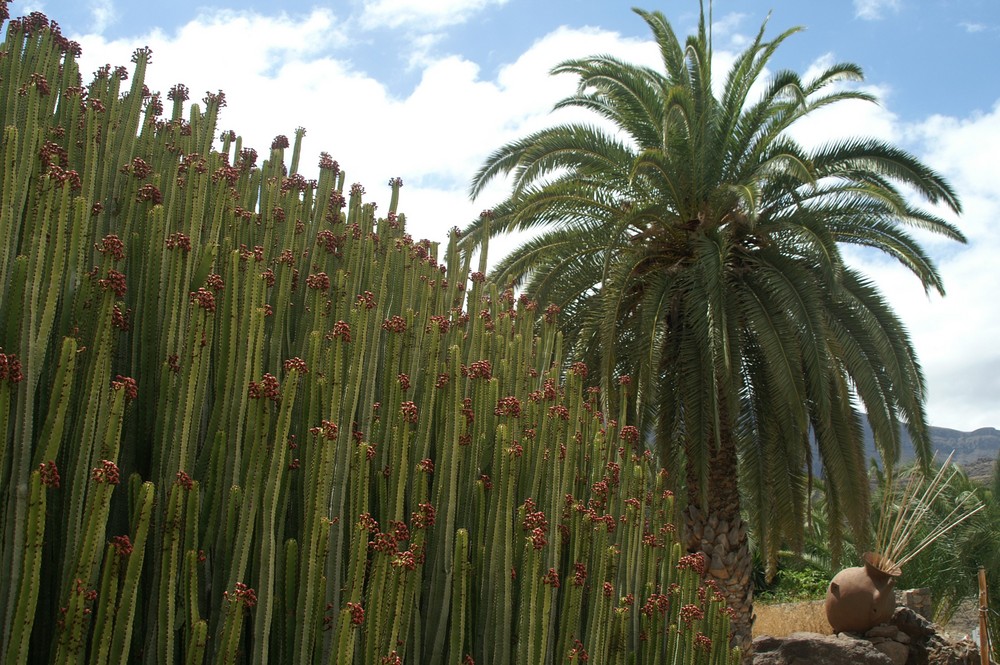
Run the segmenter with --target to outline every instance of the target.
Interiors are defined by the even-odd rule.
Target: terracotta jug
[[[864,566],[844,569],[835,576],[829,586],[825,606],[828,620],[835,633],[844,631],[863,633],[875,626],[890,620],[895,609],[895,598],[894,587],[901,570],[894,562],[881,555],[869,552],[864,555]]]

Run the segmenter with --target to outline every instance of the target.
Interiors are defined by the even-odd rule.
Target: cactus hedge
[[[391,201],[383,217],[325,152],[315,181],[299,174],[302,131],[276,138],[263,160],[233,132],[215,129],[226,97],[218,91],[193,104],[180,84],[163,98],[143,85],[151,51],[136,50],[131,68],[103,66],[85,87],[77,66],[78,47],[38,13],[8,22],[0,56],[0,542],[0,657],[3,663],[556,663],[732,663],[740,656],[728,648],[728,615],[717,592],[702,582],[700,556],[683,556],[674,534],[672,495],[621,404],[629,385],[623,376],[619,395],[600,396],[587,382],[586,366],[564,364],[555,308],[542,308],[491,283],[457,251],[455,229],[446,245],[411,238],[396,207],[401,180],[390,180]]]

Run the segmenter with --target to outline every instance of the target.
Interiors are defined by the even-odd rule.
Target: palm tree
[[[604,387],[623,374],[631,374],[637,387],[636,416],[653,437],[663,464],[682,464],[688,503],[686,517],[689,549],[706,553],[709,571],[737,613],[733,640],[748,648],[752,618],[751,558],[740,508],[746,510],[760,544],[772,558],[781,542],[801,543],[812,463],[812,436],[827,483],[830,532],[835,550],[845,524],[858,534],[865,533],[869,498],[858,410],[866,410],[883,460],[890,465],[898,455],[900,423],[908,428],[922,461],[931,460],[924,411],[924,379],[905,329],[873,283],[843,259],[842,244],[873,248],[903,263],[928,290],[944,291],[935,265],[907,230],[917,228],[965,242],[961,233],[944,219],[910,201],[916,196],[959,213],[961,204],[948,182],[912,156],[875,138],[840,139],[809,150],[790,137],[789,128],[815,110],[848,100],[874,101],[870,95],[841,84],[863,79],[856,64],[836,64],[809,81],[788,70],[765,77],[765,69],[775,51],[797,28],[765,41],[763,24],[753,43],[737,56],[718,94],[713,93],[712,48],[703,6],[697,33],[681,42],[662,13],[635,10],[653,31],[664,71],[602,55],[563,62],[552,73],[576,75],[579,90],[556,105],[593,111],[601,124],[562,124],[505,145],[490,155],[470,185],[474,199],[495,176],[512,176],[511,196],[466,229],[464,241],[470,251],[497,233],[531,229],[541,232],[495,266],[495,278],[562,307],[568,342],[576,358],[597,364]]]

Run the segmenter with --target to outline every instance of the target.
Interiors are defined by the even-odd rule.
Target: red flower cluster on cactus
[[[50,165],[46,174],[51,180],[62,185],[69,184],[72,191],[77,192],[82,189],[82,181],[77,171],[73,170],[67,170],[55,165]]]
[[[543,511],[533,511],[526,504],[526,513],[522,525],[523,530],[528,531],[532,531],[539,529],[544,532],[548,531],[549,523]]]
[[[544,319],[546,323],[554,324],[558,315],[561,311],[560,307],[554,304],[549,304],[544,311]]]
[[[341,320],[336,322],[330,332],[326,334],[327,339],[333,340],[334,339],[339,339],[344,342],[347,343],[351,342],[351,329],[349,324]]]
[[[124,274],[116,270],[108,268],[106,278],[98,279],[98,286],[103,290],[108,291],[112,291],[119,299],[123,299],[126,293],[127,287]]]
[[[519,418],[521,414],[521,401],[515,396],[507,396],[499,399],[495,410],[495,415],[500,416],[508,416],[516,418]]]
[[[706,559],[704,554],[700,552],[696,552],[681,557],[678,561],[676,568],[680,570],[688,569],[693,571],[700,575],[704,575],[706,568]]]
[[[190,492],[194,487],[194,482],[190,476],[184,471],[178,471],[175,477],[175,484]]]
[[[407,571],[411,571],[415,570],[417,563],[417,557],[412,550],[408,550],[396,553],[391,562],[391,565],[396,568],[404,569]]]
[[[619,436],[619,438],[631,444],[637,443],[639,439],[639,432],[637,427],[630,425],[622,426]]]
[[[116,485],[120,483],[120,473],[116,464],[109,460],[101,460],[101,466],[92,469],[91,473],[91,477],[96,483]]]
[[[482,484],[484,490],[488,491],[493,488],[493,484],[491,479],[489,475],[485,474],[481,474],[477,482]]]
[[[371,310],[377,306],[373,293],[369,291],[365,291],[365,292],[356,296],[355,303],[357,307],[363,307],[367,310]],[[384,322],[383,327],[386,325]]]
[[[602,586],[602,592],[604,596],[608,598],[612,597],[614,590],[613,585],[609,582],[604,582]]]
[[[211,291],[200,286],[196,291],[190,292],[189,297],[189,301],[194,304],[210,313],[214,313],[217,309],[215,294]]]
[[[255,166],[258,158],[257,152],[252,148],[243,148],[240,152],[239,159],[237,165],[241,171],[248,171]]]
[[[485,359],[472,362],[468,367],[462,365],[462,374],[472,379],[477,379],[490,380],[492,377],[492,365],[489,360]]]
[[[240,172],[236,167],[225,165],[216,169],[212,174],[211,178],[213,182],[217,183],[223,180],[230,186],[235,186],[239,178]],[[249,217],[245,217],[243,213],[250,211],[245,211],[239,206],[234,206],[234,212],[237,217],[242,217],[249,220]]]
[[[68,168],[68,151],[58,144],[51,141],[45,141],[39,151],[39,159],[45,169],[53,164],[64,168]]]
[[[403,665],[403,659],[398,655],[397,651],[392,650],[389,655],[382,657],[381,661],[381,665]]]
[[[320,291],[327,291],[330,287],[330,279],[326,272],[318,272],[320,273],[310,274],[306,279],[306,284],[308,288]]]
[[[582,586],[585,584],[588,574],[586,564],[581,562],[576,562],[573,564],[574,574],[573,582],[574,586]]]
[[[241,582],[236,582],[234,593],[222,592],[225,600],[232,603],[239,603],[248,609],[254,607],[257,603],[257,597],[254,589]]]
[[[479,271],[475,271],[470,274],[470,280],[474,283],[480,283],[485,282],[486,277],[485,274]]]
[[[418,409],[415,403],[411,401],[403,401],[400,408],[404,422],[410,423],[412,424],[417,422],[418,418]]]
[[[398,550],[395,539],[389,534],[381,532],[374,534],[374,539],[367,545],[371,551],[386,554],[395,554]]]
[[[365,188],[359,183],[352,183],[350,190],[350,196],[360,196],[365,194]]]
[[[379,523],[368,513],[366,512],[359,515],[358,520],[358,525],[364,530],[370,533],[379,533]]]
[[[6,381],[12,385],[19,383],[24,379],[21,363],[16,354],[5,354],[0,346],[0,382]]]
[[[567,660],[572,661],[578,660],[581,662],[589,662],[589,655],[580,639],[574,639],[574,647],[567,653]]]
[[[144,180],[151,175],[153,171],[152,167],[141,158],[136,156],[130,163],[122,167],[121,172],[132,175],[137,180]]]
[[[162,195],[159,189],[151,183],[146,183],[139,188],[136,197],[136,202],[150,202],[156,205],[162,204]]]
[[[185,85],[181,83],[177,83],[169,89],[167,96],[169,100],[176,101],[185,101],[189,99],[189,88]]]
[[[222,90],[218,90],[215,94],[210,91],[206,91],[205,96],[201,99],[209,107],[214,105],[217,108],[223,108],[227,106],[226,95]]]
[[[277,135],[273,140],[271,146],[271,150],[278,149],[283,149],[288,148],[290,144],[287,136],[283,135]]]
[[[365,617],[365,611],[361,605],[349,601],[346,605],[351,615],[351,625],[356,627],[363,624]]]
[[[556,589],[560,588],[560,579],[557,570],[554,568],[549,568],[547,572],[543,577],[542,581],[544,585],[550,586]]]
[[[276,403],[280,402],[279,382],[274,376],[269,373],[265,373],[259,383],[251,381],[248,388],[248,395],[250,399],[269,399]]]
[[[112,390],[124,390],[126,399],[129,403],[137,398],[137,386],[136,382],[133,378],[117,375],[115,379],[111,381],[111,386]]]
[[[335,190],[331,192],[328,201],[328,208],[333,211],[338,211],[346,206],[347,200],[341,192]]]
[[[171,250],[175,249],[179,249],[186,253],[190,252],[192,247],[190,237],[185,234],[180,232],[176,232],[169,235],[166,240],[166,247]]]
[[[328,253],[339,257],[341,253],[341,248],[347,236],[342,235],[335,235],[332,231],[324,229],[318,232],[316,238],[316,244],[323,248]]]
[[[116,554],[121,557],[129,556],[133,551],[133,546],[128,535],[120,535],[112,538],[112,544]]]
[[[207,276],[205,282],[206,286],[217,293],[225,289],[225,285],[223,279],[220,275],[212,273]]]
[[[303,375],[308,374],[308,368],[304,360],[298,357],[294,357],[284,361],[283,366],[284,370],[287,372],[294,370],[298,372],[298,374]]]
[[[61,480],[55,461],[52,461],[40,463],[39,468],[40,479],[43,485],[56,489],[60,488]]]
[[[659,593],[652,593],[647,599],[640,610],[642,614],[651,618],[655,611],[661,615],[665,615],[669,608],[669,596]]]
[[[663,542],[660,537],[653,533],[649,532],[644,532],[642,539],[643,544],[652,548],[658,548],[663,546]]]
[[[407,328],[406,320],[396,314],[388,319],[384,320],[381,327],[386,331],[399,334],[405,332]]]
[[[335,441],[339,432],[339,428],[337,424],[329,420],[324,419],[319,426],[310,428],[309,432],[315,436],[324,438],[328,441]]]
[[[696,620],[700,620],[704,618],[704,611],[699,606],[692,604],[686,604],[681,607],[680,612],[680,617],[685,623],[689,625]]]
[[[548,413],[549,417],[555,417],[568,422],[570,414],[568,408],[561,404],[557,404],[549,407]]]
[[[117,304],[113,306],[112,313],[112,327],[113,327],[126,332],[130,330],[129,316],[131,312],[130,308],[123,313]]]
[[[327,152],[321,152],[318,166],[322,170],[329,170],[333,172],[334,176],[338,175],[340,170],[338,162],[332,159],[331,155]]]
[[[436,508],[430,503],[418,503],[418,510],[412,513],[410,522],[413,529],[425,529],[434,525],[436,521]]]

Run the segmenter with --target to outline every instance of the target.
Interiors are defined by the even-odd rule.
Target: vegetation
[[[0,61],[0,531],[0,659],[5,663],[540,663],[545,662],[730,663],[740,656],[728,650],[729,618],[720,595],[700,576],[706,561],[683,553],[673,534],[674,500],[624,407],[634,387],[625,381],[600,397],[583,364],[565,365],[556,308],[542,309],[488,281],[460,257],[455,231],[446,248],[410,237],[396,208],[401,180],[393,179],[384,218],[325,153],[317,182],[299,174],[302,131],[276,138],[262,163],[233,131],[215,132],[224,94],[210,93],[185,111],[186,87],[170,89],[170,109],[143,85],[151,51],[136,50],[133,69],[104,67],[83,87],[76,62],[79,49],[40,13],[8,23]]]
[[[772,567],[782,541],[801,546],[809,501],[812,433],[826,480],[830,534],[836,559],[845,521],[857,535],[867,533],[868,491],[858,408],[866,410],[883,460],[891,466],[899,455],[899,423],[905,423],[925,464],[931,457],[923,407],[924,379],[905,330],[874,284],[844,261],[841,245],[870,247],[902,263],[929,289],[944,292],[936,267],[907,229],[918,228],[963,242],[962,233],[937,215],[911,203],[911,193],[956,212],[961,205],[947,181],[912,156],[877,139],[854,138],[808,148],[793,140],[788,130],[819,109],[850,100],[872,101],[870,95],[842,84],[863,78],[856,64],[835,64],[808,81],[788,70],[763,79],[774,53],[797,29],[764,39],[765,26],[735,60],[716,95],[711,38],[703,10],[697,33],[681,41],[662,13],[638,11],[655,37],[663,65],[657,70],[603,55],[563,62],[552,73],[576,76],[579,91],[556,106],[589,110],[601,124],[559,124],[501,147],[488,158],[470,186],[473,197],[494,177],[512,175],[512,193],[492,211],[496,221],[472,223],[462,242],[470,249],[494,233],[541,228],[541,232],[497,265],[493,277],[563,308],[569,354],[578,358],[602,358],[596,369],[605,388],[621,373],[637,377],[634,411],[641,432],[652,432],[664,463],[683,460],[686,486],[688,549],[707,553],[711,571],[737,613],[737,641],[748,644],[751,618],[750,553],[740,509],[744,508]]]
[[[961,602],[972,598],[978,600],[977,571],[981,565],[986,571],[989,586],[991,634],[996,635],[1000,630],[996,608],[1000,590],[1000,540],[995,526],[1000,518],[997,487],[1000,482],[1000,467],[996,468],[992,486],[984,486],[972,481],[956,466],[948,467],[933,465],[931,471],[942,476],[941,491],[933,502],[925,502],[926,514],[915,527],[912,542],[919,543],[941,525],[953,520],[956,508],[964,515],[972,508],[982,508],[951,529],[933,539],[904,565],[896,589],[928,588],[934,605],[934,620],[943,626],[948,623]],[[767,604],[824,599],[828,582],[838,569],[832,564],[826,532],[827,524],[822,493],[818,492],[811,512],[809,533],[801,554],[785,550],[780,553],[776,573],[768,580],[765,561],[755,558],[755,599]],[[876,488],[872,503],[873,525],[886,507],[909,508],[910,514],[917,505],[912,495],[905,503],[898,499],[908,491],[903,487],[915,467],[903,467],[895,476],[895,501],[884,501],[889,478],[873,466],[872,473]],[[861,553],[849,537],[844,544],[846,565],[860,565]],[[787,613],[788,630],[803,630],[802,624],[796,625],[794,613]],[[877,541],[876,534],[869,534],[868,542]],[[912,553],[915,547],[904,550]]]

